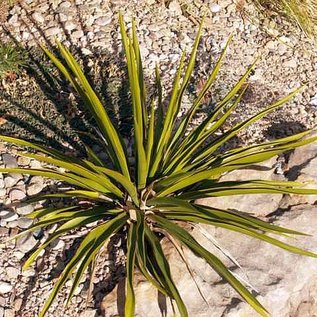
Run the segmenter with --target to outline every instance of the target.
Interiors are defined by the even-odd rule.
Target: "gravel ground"
[[[230,122],[234,123],[248,117],[302,84],[307,84],[306,90],[286,105],[239,135],[238,143],[247,143],[290,134],[317,126],[317,60],[316,47],[296,32],[294,28],[286,23],[282,31],[276,31],[275,24],[264,20],[253,23],[232,0],[207,1],[171,1],[165,6],[163,1],[125,1],[81,0],[65,1],[27,0],[13,7],[0,33],[0,38],[5,41],[15,39],[31,52],[36,48],[38,41],[51,47],[55,37],[69,45],[77,56],[87,64],[92,73],[101,73],[102,61],[107,60],[107,75],[114,78],[114,82],[121,78],[122,50],[119,37],[117,20],[119,9],[123,12],[130,28],[130,17],[134,15],[137,19],[139,37],[146,75],[152,84],[155,63],[159,62],[166,91],[172,85],[171,76],[175,73],[175,69],[182,50],[190,50],[201,15],[207,8],[207,16],[194,79],[191,84],[191,90],[185,99],[183,106],[184,112],[217,59],[229,36],[233,34],[234,38],[216,84],[211,94],[214,103],[233,85],[258,55],[257,67],[249,79],[249,87],[244,98]],[[0,93],[0,119],[0,132],[14,134],[39,140],[48,135],[51,143],[60,142],[67,146],[72,140],[61,134],[72,125],[65,122],[74,119],[71,90],[65,89],[58,97],[46,88],[44,95],[32,71],[27,71],[14,81],[6,80],[2,82]],[[13,242],[0,247],[0,317],[27,316],[36,316],[52,286],[57,273],[71,254],[71,240],[61,240],[51,248],[46,256],[42,255],[37,262],[35,267],[22,273],[20,267],[28,251],[42,239],[41,232],[27,237],[25,241]],[[63,313],[64,293],[58,298],[47,317],[58,315],[90,317],[98,315],[99,304],[104,294],[112,289],[116,280],[124,273],[123,268],[115,269],[123,256],[119,248],[120,242],[116,241],[109,256],[106,252],[99,257],[94,282],[95,288],[94,300],[90,301],[86,310],[85,295],[88,291],[89,280],[81,282],[82,293],[77,293],[70,307]],[[15,174],[11,175],[0,175],[0,206],[16,201],[54,184],[42,179]],[[32,211],[23,205],[18,208],[8,209],[1,206],[0,213],[0,236],[6,238],[31,224],[23,216]],[[25,160],[15,156],[16,150],[0,143],[1,165],[38,166],[38,162]],[[26,110],[32,111],[34,120],[28,125],[11,124],[9,120],[20,116],[25,119]],[[45,120],[55,125],[55,129],[44,125]],[[208,112],[212,103],[207,102],[203,108]],[[95,76],[93,80],[100,81],[101,77]],[[99,85],[100,93],[104,92],[102,85]],[[31,132],[30,126],[38,128]],[[247,12],[253,12],[249,6]],[[34,116],[40,112],[41,117]]]

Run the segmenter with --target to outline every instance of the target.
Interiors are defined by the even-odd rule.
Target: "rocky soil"
[[[153,0],[135,1],[76,0],[68,1],[26,0],[12,8],[6,21],[0,30],[0,38],[4,41],[15,40],[31,52],[40,42],[52,48],[55,37],[70,47],[92,72],[101,72],[99,59],[111,56],[108,74],[123,60],[117,19],[119,10],[123,12],[129,27],[132,15],[136,16],[144,66],[151,84],[155,63],[159,63],[166,90],[171,86],[171,80],[182,50],[190,51],[201,15],[207,9],[207,14],[199,56],[191,89],[184,101],[183,107],[185,111],[221,52],[230,34],[234,36],[217,83],[212,92],[212,102],[206,101],[204,108],[205,112],[232,86],[254,60],[256,56],[260,57],[254,72],[248,81],[249,87],[243,100],[232,119],[232,123],[249,116],[302,84],[307,84],[306,90],[282,108],[241,134],[237,142],[245,144],[290,134],[314,127],[317,123],[317,58],[315,46],[299,35],[292,26],[286,24],[282,32],[278,31],[274,22],[250,20],[232,0],[206,1],[157,1]],[[3,244],[3,240],[30,226],[31,222],[25,216],[41,205],[14,204],[42,190],[52,190],[56,184],[42,178],[16,174],[0,175],[0,317],[35,317],[51,289],[56,277],[72,254],[71,242],[81,233],[58,241],[44,254],[40,256],[35,266],[25,272],[21,272],[21,265],[30,250],[42,241],[47,233],[37,232],[15,242]],[[274,317],[310,317],[317,314],[316,297],[317,287],[313,279],[317,277],[317,264],[313,259],[301,258],[254,241],[209,228],[208,232],[240,262],[244,272],[232,265],[233,272],[247,275],[248,280],[260,294],[260,299],[270,310]],[[0,132],[38,139],[48,131],[42,129],[46,122],[55,123],[59,130],[66,128],[65,109],[57,106],[67,107],[67,112],[71,110],[72,96],[69,90],[62,91],[56,99],[52,98],[51,91],[44,98],[41,94],[41,85],[35,80],[33,71],[27,70],[13,82],[7,79],[0,84],[0,120]],[[107,249],[100,255],[94,280],[94,290],[86,306],[86,301],[89,285],[89,279],[82,282],[70,306],[64,312],[63,305],[67,289],[62,293],[48,314],[49,317],[59,315],[74,317],[119,316],[123,306],[117,305],[116,290],[111,292],[123,275],[121,243],[120,238],[113,242],[108,255]],[[298,244],[316,252],[316,197],[274,196],[258,195],[250,197],[238,197],[206,203],[254,212],[260,217],[272,219],[285,226],[311,233],[312,237],[299,239]],[[211,317],[226,316],[254,316],[245,304],[241,303],[236,294],[224,285],[206,265],[189,255],[190,262],[210,306],[203,302],[176,255],[171,252],[175,277],[189,306],[191,316]],[[234,174],[226,175],[226,179],[237,179],[242,175],[248,178],[285,178],[317,181],[317,148],[312,146],[295,151],[281,175],[274,174],[274,167],[276,158],[266,163],[266,171],[261,172],[248,170]],[[138,316],[160,316],[156,293],[140,279],[137,286],[138,306]],[[0,166],[42,167],[38,162],[17,156],[17,149],[0,143]],[[31,133],[27,125],[20,129],[18,123],[11,124],[10,119],[20,116],[22,112],[32,112],[38,115],[30,126],[39,128]],[[193,233],[213,251],[215,245],[204,237],[201,229],[196,228]],[[49,131],[50,142],[64,141],[58,133]],[[168,317],[172,313],[168,307]],[[36,102],[31,102],[35,95]]]

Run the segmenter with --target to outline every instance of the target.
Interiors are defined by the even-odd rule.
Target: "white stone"
[[[66,22],[68,20],[68,16],[62,13],[59,13],[59,20],[62,22]]]
[[[0,218],[1,216],[1,219],[7,222],[10,222],[15,220],[19,217],[18,216],[15,212],[11,211],[1,211]]]
[[[112,19],[112,16],[110,15],[106,16],[102,16],[98,18],[94,21],[95,24],[101,26],[105,26],[111,23]]]
[[[214,3],[210,5],[210,10],[212,13],[216,13],[220,11],[221,10],[221,6],[217,4],[214,4]]]
[[[91,50],[90,50],[86,48],[82,48],[81,50],[83,54],[87,56],[87,55],[91,55],[92,54]]]
[[[24,217],[20,217],[17,221],[17,225],[22,229],[26,229],[30,227],[33,223],[33,219],[28,218]]]
[[[20,269],[17,268],[12,266],[8,266],[10,267],[6,267],[5,272],[6,270],[6,275],[7,275],[9,279],[17,279],[20,273]]]
[[[7,175],[4,179],[5,188],[10,188],[17,184],[18,181],[22,179],[22,175],[20,174],[11,174]]]
[[[11,292],[11,291],[13,288],[13,287],[10,283],[2,281],[0,281],[0,294],[5,294]]]
[[[62,9],[70,8],[71,7],[71,3],[68,1],[64,1],[60,3],[59,8]]]
[[[67,21],[64,26],[65,29],[69,31],[76,29],[77,25],[73,22],[71,21]]]
[[[287,61],[283,63],[284,66],[290,68],[296,68],[297,66],[297,61],[294,59]]]
[[[174,1],[176,0],[172,1],[171,1],[168,8],[169,8],[169,10],[173,12],[177,15],[181,15],[182,13],[181,5],[180,5],[179,1]]]
[[[44,18],[40,13],[36,12],[35,11],[32,15],[32,17],[35,21],[39,23],[43,23],[45,19]]]
[[[24,253],[26,253],[33,249],[33,247],[37,244],[37,240],[31,234],[27,234],[27,235],[21,237],[17,239],[16,244],[16,248],[20,251]]]
[[[0,198],[4,198],[6,195],[6,189],[5,188],[1,188],[0,191]]]
[[[17,207],[16,208],[16,212],[20,215],[25,215],[29,214],[34,211],[34,208],[32,204],[22,204]]]
[[[82,30],[79,30],[75,31],[71,34],[73,38],[78,39],[84,36],[84,34]]]
[[[47,36],[53,36],[58,34],[62,31],[57,27],[51,27],[45,30],[46,37]]]
[[[317,107],[317,94],[316,94],[311,98],[310,103],[311,105]]]
[[[13,189],[9,191],[9,196],[12,202],[13,201],[22,201],[26,196],[26,195],[22,190],[18,189]]]

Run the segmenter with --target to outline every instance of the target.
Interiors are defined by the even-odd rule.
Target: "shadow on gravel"
[[[276,122],[272,122],[270,126],[264,133],[265,138],[270,139],[280,138],[293,135],[294,134],[302,132],[307,130],[307,127],[300,122],[288,121],[280,120],[282,121]]]
[[[15,82],[21,92],[17,95],[11,96],[10,91],[10,82],[7,89],[1,89],[0,96],[4,103],[0,108],[0,113],[9,123],[0,126],[0,133],[24,138],[47,144],[61,150],[67,151],[71,148],[81,155],[85,153],[83,143],[93,145],[94,141],[87,133],[96,135],[95,123],[91,116],[86,113],[85,106],[69,84],[60,74],[40,49],[36,48],[25,48],[29,62],[26,70],[28,76]],[[119,54],[110,54],[104,51],[90,49],[92,54],[88,56],[83,54],[81,48],[75,45],[63,22],[59,20],[59,28],[66,38],[67,45],[73,54],[82,66],[84,72],[90,83],[105,106],[109,115],[124,137],[130,137],[132,128],[132,112],[128,90],[129,86],[125,69],[124,59]],[[41,36],[36,40],[51,50],[57,57],[62,58],[53,43],[47,38],[38,23],[28,14],[28,21],[22,21],[23,25],[31,33],[31,28],[35,28]],[[8,29],[4,29],[7,35],[17,47],[21,46]],[[77,17],[84,33],[86,29],[78,9]],[[115,46],[114,50],[118,52],[119,48]],[[27,11],[27,7],[21,7]]]

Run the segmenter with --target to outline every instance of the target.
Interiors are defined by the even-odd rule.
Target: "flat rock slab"
[[[243,268],[238,269],[217,249],[213,243],[202,234],[202,230],[195,228],[192,234],[201,244],[227,264],[233,272],[249,282],[259,293],[258,299],[269,311],[273,317],[293,317],[314,316],[317,312],[317,308],[314,297],[317,293],[317,259],[293,254],[263,242],[222,229],[209,226],[201,227],[215,238],[218,244],[232,255]],[[237,293],[226,284],[222,280],[205,262],[188,252],[185,253],[189,264],[194,273],[196,281],[208,301],[209,306],[204,302],[186,268],[176,251],[171,246],[165,245],[165,250],[169,255],[173,278],[188,309],[189,316],[202,317],[217,317],[221,316],[232,317],[258,317],[258,314],[242,301]],[[313,235],[311,236],[303,236],[296,240],[288,238],[288,242],[317,253],[317,233],[315,229],[317,225],[317,207],[300,206],[292,208],[291,212],[285,214],[276,222],[280,225]],[[168,302],[164,303],[164,300],[152,286],[140,277],[136,277],[136,317],[161,316],[162,311],[165,311],[167,317],[173,317],[172,310]],[[103,316],[115,316],[123,309],[122,286],[120,283],[112,292],[104,298],[102,305]]]
[[[256,194],[252,195],[238,195],[222,197],[218,197],[206,198],[197,200],[198,203],[204,205],[221,209],[233,209],[249,213],[259,217],[263,217],[276,211],[283,196],[282,194]],[[220,181],[236,181],[259,180],[276,180],[278,176],[274,174],[274,166],[276,162],[276,157],[275,157],[267,161],[247,169],[241,169],[230,172],[222,177],[221,177]],[[285,180],[281,176],[279,180]]]

